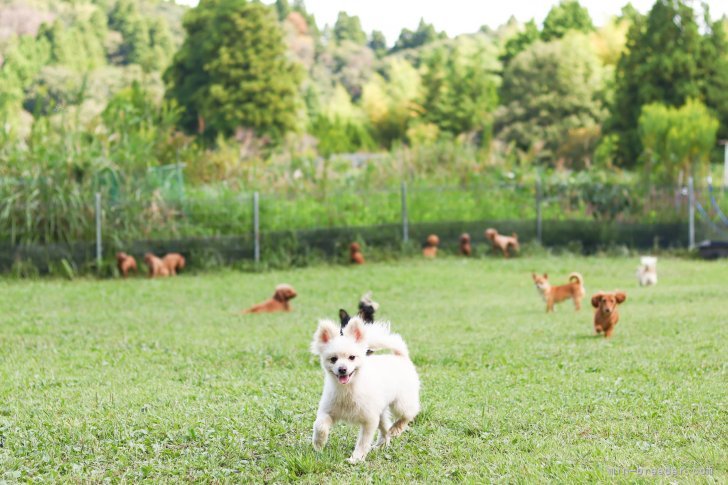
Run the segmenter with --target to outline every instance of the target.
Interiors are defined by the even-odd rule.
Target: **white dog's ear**
[[[355,317],[350,320],[348,324],[343,331],[344,335],[350,337],[358,343],[363,342],[365,334],[364,324],[363,320],[359,317]]]
[[[326,319],[327,320],[320,320],[318,327],[313,337],[313,341],[311,343],[311,352],[316,355],[320,354],[324,346],[328,344],[332,339],[339,335],[340,329],[340,325],[336,324],[334,321]]]

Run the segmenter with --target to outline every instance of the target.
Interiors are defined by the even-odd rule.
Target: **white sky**
[[[305,4],[309,12],[313,13],[320,28],[326,24],[333,25],[339,11],[345,11],[350,15],[356,15],[360,17],[363,29],[368,33],[375,29],[384,32],[388,44],[392,45],[403,28],[415,29],[421,18],[434,25],[438,31],[445,30],[449,36],[475,32],[483,25],[494,27],[504,23],[513,15],[520,21],[524,22],[533,18],[540,24],[550,9],[559,0],[378,0],[305,0]],[[619,13],[628,0],[580,0],[580,4],[587,7],[595,24],[600,25],[611,16]],[[712,19],[728,14],[728,0],[708,0]],[[646,13],[656,1],[653,0],[632,0],[632,4],[641,12]],[[688,1],[698,13],[702,12],[700,1]],[[197,0],[177,0],[178,4],[197,5]],[[273,0],[265,0],[265,3],[273,3]]]

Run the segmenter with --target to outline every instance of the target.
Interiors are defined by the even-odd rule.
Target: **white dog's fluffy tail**
[[[390,350],[396,355],[409,358],[408,347],[400,335],[395,333],[391,333],[389,322],[373,322],[375,323],[366,325],[366,340],[368,348],[372,350]]]

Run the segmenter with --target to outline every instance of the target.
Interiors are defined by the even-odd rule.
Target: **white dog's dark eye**
[[[337,359],[337,357],[331,357],[330,360],[331,363],[336,363]]]
[[[349,355],[349,360],[351,360],[351,361],[355,360],[355,356],[351,355],[350,357]]]

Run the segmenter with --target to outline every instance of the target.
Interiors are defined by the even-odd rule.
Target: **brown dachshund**
[[[127,277],[129,272],[133,270],[136,273],[138,270],[136,261],[134,257],[124,252],[117,252],[116,255],[117,265],[118,269],[124,279]]]
[[[164,277],[170,276],[169,271],[162,260],[153,254],[149,252],[145,254],[144,260],[147,265],[149,269],[149,278]]]
[[[291,309],[289,301],[297,296],[297,294],[293,287],[287,284],[281,284],[276,287],[275,292],[272,298],[243,311],[244,314],[253,313],[266,313],[283,311],[288,313]]]
[[[470,256],[472,251],[471,246],[471,239],[469,233],[463,233],[460,237],[460,251],[462,255],[466,256]]]
[[[184,256],[178,253],[169,253],[161,259],[164,265],[171,276],[176,275],[178,271],[184,268],[186,262]]]
[[[581,301],[584,296],[585,292],[583,284],[583,278],[580,273],[574,272],[569,275],[569,283],[564,285],[555,286],[551,286],[546,273],[539,275],[532,273],[532,278],[537,289],[546,303],[546,312],[553,311],[555,303],[559,303],[570,298],[574,301],[575,308],[578,312],[581,307]]]
[[[604,332],[605,338],[610,337],[619,320],[618,305],[626,301],[626,293],[619,291],[608,293],[600,292],[592,296],[591,301],[592,305],[595,309],[594,322],[594,327],[596,334]]]
[[[365,260],[359,244],[355,242],[350,244],[350,259],[351,263],[360,265],[365,263]]]
[[[427,237],[425,246],[422,252],[424,257],[431,258],[435,258],[437,254],[439,242],[440,242],[437,235],[432,234]]]
[[[506,259],[509,257],[509,248],[519,252],[520,249],[517,234],[513,233],[511,237],[499,234],[497,230],[489,227],[485,232],[485,237],[490,240],[494,249],[500,249]]]

